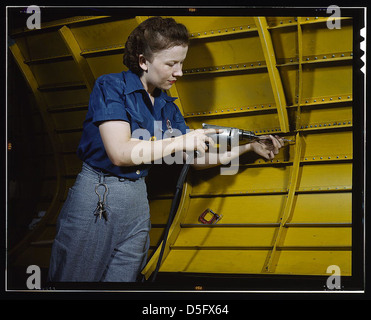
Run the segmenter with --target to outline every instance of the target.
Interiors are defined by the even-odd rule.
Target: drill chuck
[[[234,145],[248,143],[254,141],[259,140],[259,136],[255,135],[253,132],[240,129],[232,127],[227,127],[214,125],[203,123],[202,125],[203,129],[210,129],[221,130],[221,132],[219,133],[209,135],[212,139],[218,143],[227,143],[228,147]]]
[[[212,139],[218,143],[222,141],[227,141],[228,147],[232,146],[232,140],[234,144],[243,144],[248,143],[259,140],[266,140],[268,136],[257,136],[254,132],[236,128],[232,127],[227,127],[203,123],[202,125],[203,129],[209,129],[222,130],[222,132],[211,135]],[[281,138],[282,141],[291,142],[295,142],[289,139]]]

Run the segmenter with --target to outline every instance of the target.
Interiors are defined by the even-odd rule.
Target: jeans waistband
[[[133,182],[142,180],[145,178],[132,179],[120,177],[111,174],[106,172],[104,172],[98,169],[94,168],[85,162],[83,162],[82,167],[81,173],[90,177],[94,179],[98,179],[98,183],[102,183],[110,181],[131,181]]]

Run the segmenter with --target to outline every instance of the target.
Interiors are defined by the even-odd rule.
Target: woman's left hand
[[[284,142],[281,138],[277,136],[268,135],[266,136],[262,136],[260,140],[251,143],[251,150],[260,155],[268,160],[270,160],[274,159],[275,155],[279,153],[280,148],[284,146]]]

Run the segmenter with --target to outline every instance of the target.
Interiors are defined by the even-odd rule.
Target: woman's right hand
[[[175,148],[179,151],[183,151],[188,152],[197,151],[200,156],[204,155],[208,148],[208,144],[213,147],[215,144],[212,138],[207,135],[210,134],[215,134],[219,130],[211,129],[197,129],[176,138],[177,148]]]

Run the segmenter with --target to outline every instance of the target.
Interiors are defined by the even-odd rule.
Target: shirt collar
[[[169,102],[171,102],[177,99],[177,97],[171,97],[168,95],[167,94],[165,91],[161,90],[160,96],[159,97]]]
[[[143,84],[142,83],[138,75],[129,70],[123,72],[126,85],[125,90],[125,94],[129,94],[135,91],[139,91],[144,90]],[[161,90],[159,97],[169,102],[171,102],[177,99],[177,97],[171,97],[167,95],[167,93]]]
[[[145,90],[144,89],[142,82],[141,83],[139,76],[132,72],[133,71],[127,70],[129,71],[123,71],[123,75],[125,83],[125,94],[129,94],[135,91],[141,90]]]

